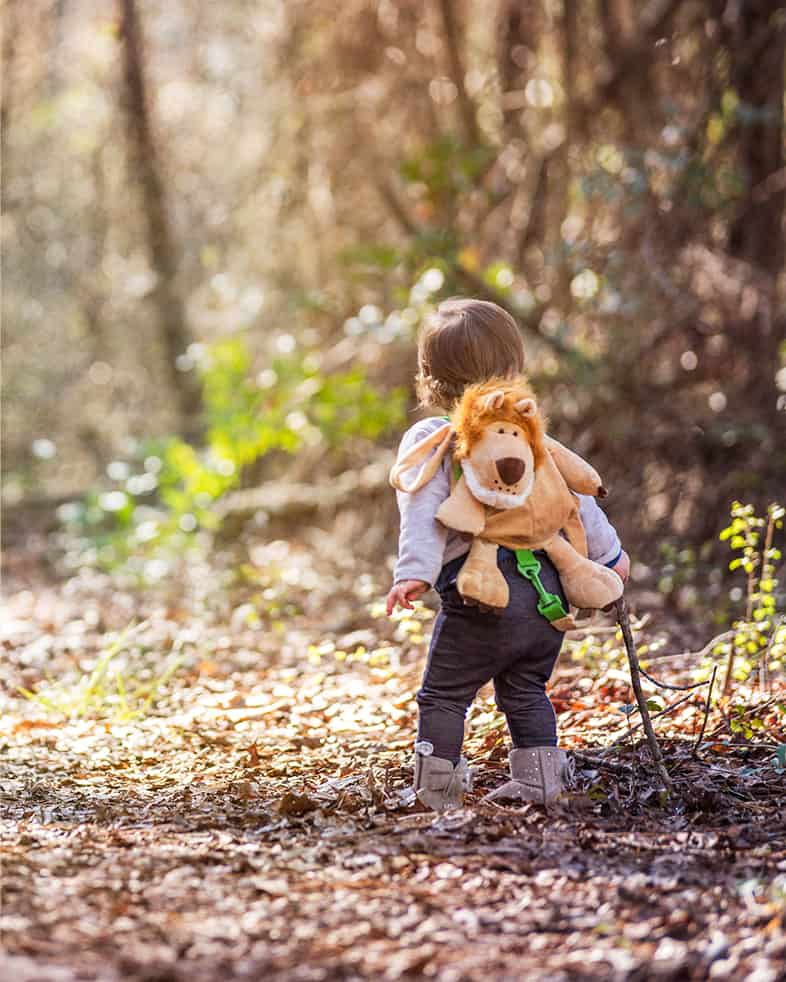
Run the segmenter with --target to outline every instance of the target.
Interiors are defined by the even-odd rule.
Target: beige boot
[[[464,791],[471,789],[471,771],[465,758],[461,758],[455,766],[448,760],[433,756],[433,746],[427,741],[420,741],[416,746],[414,788],[417,798],[425,805],[437,811],[441,811],[453,807],[461,807]]]
[[[515,748],[509,755],[511,780],[486,796],[484,800],[509,799],[548,804],[556,800],[567,788],[573,777],[573,761],[564,750],[555,747]]]

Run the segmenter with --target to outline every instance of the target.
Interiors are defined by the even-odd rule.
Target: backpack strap
[[[551,623],[567,616],[568,612],[565,608],[559,596],[546,590],[540,578],[541,564],[530,549],[516,549],[515,553],[519,573],[531,582],[538,595],[537,611]]]

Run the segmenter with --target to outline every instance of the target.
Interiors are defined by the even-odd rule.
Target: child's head
[[[513,317],[497,304],[482,300],[457,298],[444,301],[426,323],[419,337],[417,391],[422,406],[450,408],[461,397],[466,386],[496,377],[504,377],[523,372],[525,359],[524,346],[520,331]]]

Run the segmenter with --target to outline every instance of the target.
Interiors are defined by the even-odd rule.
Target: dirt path
[[[310,587],[288,583],[289,611],[277,599],[275,582],[256,582],[226,607],[185,590],[157,606],[90,579],[11,595],[3,632],[0,804],[2,839],[2,979],[27,980],[400,979],[748,979],[765,982],[786,978],[786,843],[783,777],[766,746],[752,751],[711,718],[711,739],[695,759],[690,739],[701,713],[692,705],[661,724],[681,799],[663,803],[643,748],[625,743],[604,758],[599,751],[627,725],[618,707],[631,699],[622,673],[605,663],[579,670],[567,659],[553,690],[566,743],[582,750],[576,789],[564,807],[509,809],[480,803],[481,794],[502,779],[505,735],[487,699],[472,712],[467,749],[480,777],[466,809],[440,818],[401,809],[396,794],[407,786],[418,674],[429,613],[393,625],[345,613],[340,575],[332,596],[318,598]],[[70,711],[71,718],[17,694],[20,683]],[[148,622],[117,639],[116,631],[145,612]],[[263,625],[254,597],[269,590]],[[95,676],[101,652],[113,652],[103,676]],[[359,588],[372,597],[377,586],[368,580]]]

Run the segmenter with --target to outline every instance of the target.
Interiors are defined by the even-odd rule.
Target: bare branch
[[[459,30],[455,14],[455,0],[437,0],[443,24],[444,37],[448,55],[451,79],[456,87],[461,118],[465,139],[469,146],[478,146],[482,141],[476,117],[475,106],[466,89],[464,67],[460,49]]]
[[[459,261],[455,266],[456,276],[474,296],[494,302],[510,312],[518,321],[523,329],[534,335],[550,348],[561,356],[574,364],[588,365],[589,361],[581,352],[546,332],[541,323],[545,307],[541,304],[530,311],[523,311],[508,297],[496,290],[467,266]],[[403,200],[390,180],[381,175],[381,169],[376,169],[375,185],[382,199],[403,232],[411,236],[422,234],[422,230],[410,215]]]
[[[123,65],[130,140],[135,170],[144,198],[144,217],[147,227],[148,250],[157,281],[153,296],[157,309],[169,376],[177,396],[184,429],[189,429],[200,408],[200,393],[193,375],[178,370],[176,360],[187,348],[191,338],[186,319],[185,306],[175,286],[178,263],[167,207],[167,197],[154,138],[143,60],[143,38],[135,0],[120,0],[121,32],[123,43]]]
[[[641,74],[643,66],[651,60],[653,44],[666,31],[683,0],[660,0],[640,30],[638,39],[621,53],[610,75],[589,99],[577,102],[576,113],[590,114],[597,111],[606,101],[617,99],[624,84],[632,76]]]
[[[701,729],[693,749],[695,755],[704,737],[710,709],[713,689],[717,672],[717,665],[714,665],[712,675],[709,684],[704,713]]]
[[[375,169],[375,173],[373,178],[375,186],[380,196],[403,231],[410,235],[417,235],[419,230],[416,224],[407,211],[406,207],[392,183],[390,179],[384,176],[380,169]]]

